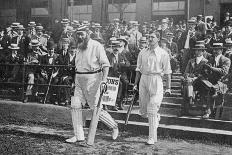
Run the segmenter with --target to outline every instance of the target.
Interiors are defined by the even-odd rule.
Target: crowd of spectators
[[[148,39],[150,32],[155,32],[160,40],[160,46],[168,52],[170,56],[171,66],[173,72],[180,72],[187,76],[192,73],[187,73],[186,68],[190,59],[196,58],[196,44],[202,46],[204,58],[208,60],[213,53],[212,47],[214,43],[222,43],[223,50],[222,54],[231,59],[232,49],[232,21],[228,12],[223,24],[219,25],[211,18],[205,19],[201,14],[186,21],[185,20],[177,22],[170,18],[166,18],[159,20],[141,23],[137,21],[121,21],[115,18],[112,23],[103,26],[98,23],[86,21],[79,21],[66,19],[62,19],[59,23],[56,23],[53,29],[45,30],[42,24],[31,21],[26,25],[15,22],[8,27],[0,31],[0,64],[0,80],[3,82],[20,82],[25,79],[26,87],[24,102],[27,102],[30,96],[35,96],[39,102],[46,102],[56,104],[70,104],[71,88],[74,82],[75,68],[71,67],[51,67],[54,65],[75,66],[75,54],[78,49],[75,34],[77,29],[82,26],[87,26],[90,38],[98,41],[104,45],[107,55],[111,65],[109,76],[120,77],[120,86],[117,99],[117,105],[114,110],[122,109],[122,102],[127,93],[126,91],[129,83],[133,82],[134,73],[129,72],[135,66],[139,52],[145,48],[148,48],[149,43]],[[46,101],[44,101],[44,97],[39,97],[40,92],[46,92],[48,86],[34,86],[35,83],[40,84],[67,85],[71,87],[50,87]],[[24,76],[22,76],[22,64],[31,64],[26,67]],[[230,71],[224,80],[231,81]],[[166,92],[171,93],[171,90],[166,90]],[[16,64],[14,65],[2,65],[4,64]]]

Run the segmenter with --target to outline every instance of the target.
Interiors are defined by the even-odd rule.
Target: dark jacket
[[[215,64],[215,58],[213,57],[210,58],[208,62],[208,64],[212,66],[209,70],[208,79],[212,84],[213,84],[217,83],[220,79],[227,75],[229,71],[231,63],[230,59],[222,55],[219,60],[219,62],[217,66]],[[207,68],[206,69],[207,71]]]
[[[203,58],[198,65],[196,62],[196,58],[194,58],[190,60],[189,61],[186,67],[185,71],[184,75],[185,73],[185,76],[196,77],[201,74],[203,67],[203,65],[207,63],[208,61],[207,59]]]
[[[118,63],[115,62],[116,57],[115,56],[113,53],[108,54],[107,56],[109,60],[111,66],[109,72],[109,76],[115,77],[119,77],[121,75],[126,76],[126,70],[127,72],[129,65],[130,67],[130,63],[127,59],[125,53],[121,52],[123,53],[119,53],[118,56]]]

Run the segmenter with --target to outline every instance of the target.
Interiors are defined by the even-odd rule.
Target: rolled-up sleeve
[[[142,57],[141,52],[140,52],[137,59],[137,65],[135,70],[141,72],[142,61]]]
[[[170,62],[170,56],[169,55],[165,53],[164,55],[163,53],[162,60],[163,73],[166,74],[171,74],[172,72]]]
[[[102,68],[105,67],[110,67],[110,64],[105,51],[104,47],[100,44],[99,44],[97,48],[97,54],[99,62]]]

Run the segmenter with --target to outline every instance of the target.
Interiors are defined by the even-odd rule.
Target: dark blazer
[[[118,76],[123,74],[127,71],[127,67],[131,66],[130,65],[130,62],[128,61],[124,52],[120,53],[118,55],[118,63],[116,63],[114,62],[115,56],[113,53],[109,53],[107,56],[109,60],[111,67],[109,71],[109,76],[116,77],[120,77]]]
[[[171,51],[171,54],[174,55],[174,54],[178,55],[179,53],[177,44],[174,42],[170,43],[172,44],[168,43],[167,44],[167,49],[168,47]]]
[[[75,66],[75,56],[72,61],[70,61],[70,57],[68,53],[65,54],[67,55],[60,54],[57,59],[57,64],[60,65]],[[57,76],[73,76],[75,71],[74,68],[68,67],[64,67],[60,68],[59,75]]]
[[[230,59],[222,55],[219,60],[219,62],[217,66],[215,66],[215,60],[214,62],[215,58],[213,57],[211,57],[208,62],[212,67],[211,68],[211,72],[208,78],[210,82],[214,84],[215,83],[216,83],[222,78],[228,74],[230,67],[231,63]]]
[[[185,73],[185,76],[190,76],[188,75],[195,77],[196,77],[200,74],[201,74],[203,67],[203,65],[207,63],[208,61],[207,59],[203,58],[198,65],[196,62],[196,58],[192,58],[194,59],[190,59],[186,67],[185,71],[184,75]]]

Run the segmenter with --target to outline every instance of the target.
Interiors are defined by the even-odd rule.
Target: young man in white
[[[170,74],[171,74],[170,58],[168,53],[166,51],[159,47],[158,43],[158,39],[155,33],[149,34],[149,48],[146,48],[140,52],[137,60],[136,77],[135,82],[134,89],[137,89],[137,85],[139,81],[139,95],[140,113],[142,117],[148,117],[149,127],[149,135],[148,139],[147,144],[151,145],[157,142],[157,129],[159,124],[160,116],[158,112],[160,106],[163,98],[163,88],[162,75],[164,74],[167,78],[171,78]],[[167,82],[167,86],[169,85]],[[171,80],[166,80],[169,81]]]

